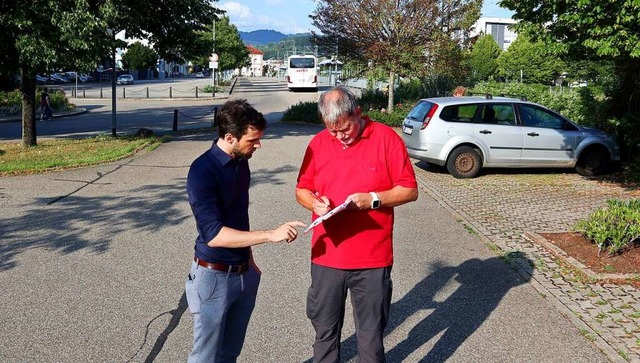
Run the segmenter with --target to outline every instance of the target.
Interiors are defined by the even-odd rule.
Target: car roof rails
[[[493,97],[490,93],[486,93],[485,96],[486,99],[493,99]]]

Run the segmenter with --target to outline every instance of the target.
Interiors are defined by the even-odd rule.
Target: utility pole
[[[216,18],[214,14],[213,21],[213,26],[211,27],[213,35],[213,41],[212,43],[213,45],[211,49],[211,57],[215,57],[214,54],[216,54]],[[211,97],[215,97],[216,95],[216,70],[215,68],[211,68]]]

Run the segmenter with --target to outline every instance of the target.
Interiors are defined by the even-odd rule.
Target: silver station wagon
[[[559,114],[535,103],[511,98],[489,96],[483,97],[446,97],[422,99],[409,113],[403,122],[402,131],[403,138],[411,157],[441,166],[445,166],[450,174],[457,178],[470,178],[476,176],[480,169],[486,167],[524,168],[529,167],[548,168],[575,168],[578,173],[585,176],[593,176],[606,172],[612,162],[621,160],[619,146],[614,137],[602,131],[578,125]]]

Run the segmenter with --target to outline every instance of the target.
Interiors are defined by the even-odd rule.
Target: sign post
[[[210,60],[209,64],[209,68],[213,69],[212,70],[212,97],[215,97],[215,77],[216,69],[218,69],[218,58],[219,60],[218,54],[214,53],[212,53],[209,59]]]

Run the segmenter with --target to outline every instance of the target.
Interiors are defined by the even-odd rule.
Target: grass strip
[[[115,138],[109,135],[98,135],[100,136],[78,139],[60,139],[39,141],[37,146],[24,148],[18,143],[0,143],[0,176],[6,176],[37,173],[78,167],[98,164],[115,161],[132,155],[137,152],[145,150],[150,152],[164,142],[163,138],[153,136],[149,137],[121,136]]]

